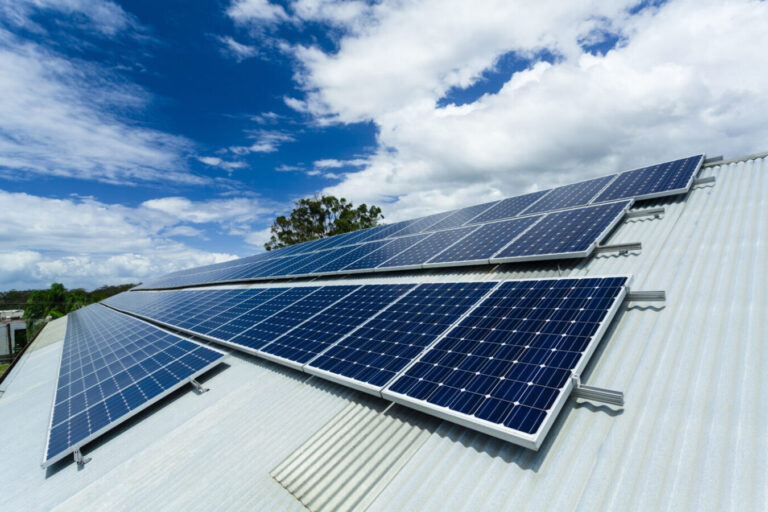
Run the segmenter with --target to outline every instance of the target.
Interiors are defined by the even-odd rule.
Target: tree
[[[271,228],[271,238],[265,245],[267,251],[308,241],[376,226],[382,217],[380,208],[373,205],[369,207],[365,204],[361,204],[356,208],[344,198],[339,199],[333,196],[324,196],[301,199],[295,202],[293,210],[288,218],[281,216],[277,217]]]

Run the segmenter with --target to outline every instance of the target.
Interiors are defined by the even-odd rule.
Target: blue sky
[[[292,200],[317,193],[333,193],[354,201],[380,204],[390,222],[697,153],[736,155],[765,150],[768,75],[760,49],[768,39],[766,3],[750,1],[718,2],[536,2],[426,0],[409,2],[309,0],[134,1],[60,0],[0,0],[0,200],[7,228],[0,235],[0,289],[45,286],[56,279],[71,287],[144,280],[156,274],[260,252],[273,216],[290,211]]]

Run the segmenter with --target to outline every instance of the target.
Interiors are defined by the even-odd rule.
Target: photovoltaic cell
[[[261,352],[301,364],[308,362],[353,329],[365,322],[394,301],[400,296],[413,288],[415,284],[405,284],[401,285],[369,285],[363,286],[346,297],[263,348]]]
[[[43,465],[48,466],[139,411],[218,363],[225,354],[166,332],[139,320],[99,305],[91,305],[70,314],[63,349],[46,450]]]
[[[436,214],[415,219],[400,230],[395,232],[390,236],[391,238],[404,236],[429,231],[433,231],[433,225],[434,225],[453,212],[444,212]]]
[[[500,202],[499,200],[478,205],[475,205],[458,210],[445,217],[445,218],[430,227],[430,231],[445,229],[461,226],[484,212]]]
[[[474,218],[469,220],[466,224],[472,224],[490,222],[495,220],[508,219],[518,215],[550,190],[545,190],[519,196],[509,198],[496,203],[493,207]]]
[[[427,236],[404,251],[381,264],[378,268],[418,266],[422,265],[432,257],[458,241],[476,228],[476,226],[453,229],[433,233]]]
[[[287,272],[287,275],[302,275],[316,272],[320,268],[321,268],[335,260],[361,247],[360,245],[351,245],[326,251],[321,254],[317,254],[302,266],[296,267],[289,272]]]
[[[256,306],[239,316],[211,331],[208,335],[221,340],[229,342],[251,327],[317,290],[319,287],[299,287],[295,288],[284,288],[286,289],[273,288],[275,296],[269,300],[262,303]]]
[[[705,155],[697,155],[691,157],[621,173],[616,180],[601,193],[595,202],[608,201],[627,198],[644,199],[684,193],[689,190],[695,175],[703,161]]]
[[[228,308],[216,308],[209,311],[209,316],[205,319],[190,328],[190,330],[204,335],[208,335],[225,325],[231,321],[267,302],[287,291],[285,288],[272,288],[268,289],[262,289],[246,290],[242,301]],[[152,317],[149,313],[147,316]]]
[[[497,262],[558,257],[586,257],[603,236],[619,221],[630,204],[629,200],[547,214],[537,223],[491,259],[491,263]]]
[[[357,288],[353,286],[325,286],[312,293],[305,294],[305,296],[271,316],[260,321],[231,339],[231,343],[246,347],[254,350],[258,350],[322,310],[328,307]]]
[[[447,248],[429,260],[426,265],[464,262],[472,262],[483,263],[488,261],[492,256],[540,219],[543,216],[533,216],[491,223],[481,226],[451,247]]]
[[[370,242],[361,244],[351,251],[347,251],[343,248],[336,249],[332,250],[339,253],[339,256],[322,266],[313,271],[317,273],[325,273],[338,271],[355,261],[373,252],[387,244],[390,240],[379,240],[381,241]]]
[[[552,190],[524,211],[524,214],[538,213],[548,211],[584,205],[588,204],[616,175],[615,174],[582,182],[559,187]]]
[[[627,277],[562,279],[504,282],[453,329],[428,350],[382,393],[385,397],[528,447],[538,448],[546,433],[545,421],[548,415],[556,415],[570,391],[570,377],[582,370],[624,296]]]
[[[426,347],[462,315],[465,311],[490,290],[493,283],[455,283],[421,284],[373,319],[338,342],[307,365],[305,371],[321,370],[326,378],[330,376],[339,377],[346,383],[357,382],[360,389],[378,389],[389,381]]]
[[[379,265],[424,239],[430,235],[424,234],[423,234],[393,239],[378,249],[365,255],[343,268],[344,271],[355,270],[364,270],[368,269],[372,270]]]

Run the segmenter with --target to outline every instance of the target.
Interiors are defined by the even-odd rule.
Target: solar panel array
[[[111,306],[169,326],[184,319],[163,305],[196,304],[185,309],[183,317],[219,318],[223,325],[213,329],[209,319],[196,325],[206,325],[211,339],[335,382],[396,401],[525,446],[537,448],[547,431],[550,417],[556,415],[571,387],[569,377],[582,369],[626,292],[627,276],[598,278],[565,278],[496,282],[466,282],[311,286],[213,291],[233,308],[252,300],[253,308],[234,317],[209,302],[211,298],[194,291],[126,292],[105,301]],[[203,335],[195,325],[186,330]],[[256,297],[272,297],[260,303]]]
[[[213,283],[276,279],[363,272],[394,271],[428,267],[584,257],[588,256],[606,230],[584,229],[584,222],[594,211],[592,205],[608,202],[624,205],[636,200],[684,193],[689,189],[703,161],[703,154],[667,163],[598,178],[565,186],[424,217],[308,242],[231,262],[172,273],[142,285],[137,289],[161,289]],[[541,236],[550,237],[558,228],[570,232],[568,240],[559,240],[544,247]],[[528,228],[537,223],[531,235],[525,236],[512,226],[524,226]],[[597,219],[611,225],[620,219]],[[560,215],[568,209],[573,209],[574,214]],[[509,218],[520,221],[510,225]],[[532,239],[533,245],[525,246]]]
[[[169,333],[140,320],[114,311],[100,305],[91,305],[69,315],[51,418],[43,466],[47,467],[106,431],[150,405],[220,362],[225,354]]]

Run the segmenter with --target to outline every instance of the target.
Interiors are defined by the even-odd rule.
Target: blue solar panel
[[[228,342],[251,327],[290,305],[318,289],[318,287],[300,287],[296,288],[273,288],[259,296],[259,299],[271,296],[269,299],[264,301],[237,317],[229,321],[210,331],[207,335]]]
[[[263,348],[261,352],[268,357],[275,356],[300,365],[308,362],[353,329],[364,323],[403,294],[413,288],[414,284],[402,285],[366,285],[355,291],[346,297]]]
[[[357,270],[372,270],[379,265],[419,242],[428,236],[427,234],[411,235],[411,236],[393,239],[378,249],[363,256],[343,268],[344,271]]]
[[[406,227],[408,225],[417,221],[419,219],[414,219],[381,226],[372,230],[367,237],[359,239],[362,242],[370,242],[380,240],[391,237],[395,233]]]
[[[315,273],[325,273],[339,271],[351,263],[373,252],[387,244],[389,240],[374,241],[376,242],[362,243],[353,250],[349,251],[344,248],[334,249],[333,252],[338,252],[339,256],[326,264],[314,270]]]
[[[508,219],[516,216],[549,191],[545,190],[520,196],[513,197],[500,201],[486,211],[474,218],[469,220],[466,224],[472,224],[481,223],[504,219]]]
[[[315,255],[315,257],[305,263],[301,266],[294,267],[291,271],[285,273],[288,275],[300,275],[313,273],[337,259],[361,247],[361,245],[350,245],[343,247],[329,250]]]
[[[231,339],[231,343],[252,349],[258,350],[322,310],[328,307],[357,288],[353,286],[326,286],[318,289],[313,293],[305,293],[302,299],[296,300],[287,307],[260,321]]]
[[[689,190],[695,175],[703,161],[704,155],[697,155],[691,157],[635,170],[619,174],[618,178],[599,195],[595,202],[608,201],[627,198],[646,199],[683,193]]]
[[[246,290],[245,293],[239,296],[241,301],[228,307],[215,307],[209,310],[207,318],[190,327],[190,330],[204,335],[208,335],[215,330],[266,302],[285,292],[286,288],[273,288],[269,289],[260,289]],[[150,313],[148,316],[154,318]]]
[[[405,236],[433,230],[432,226],[453,212],[443,212],[440,213],[418,218],[408,222],[403,228],[391,234],[390,238]]]
[[[589,202],[617,175],[611,175],[582,182],[559,187],[552,190],[524,211],[525,214],[537,213],[554,210],[589,204]]]
[[[627,277],[560,279],[504,282],[453,329],[425,353],[382,393],[384,397],[527,447],[537,449],[571,389],[570,377],[582,371],[626,293]]]
[[[48,466],[182,385],[219,362],[225,354],[168,333],[139,320],[98,305],[91,305],[70,314],[64,342],[56,393],[43,465]]]
[[[328,378],[340,380],[348,385],[369,391],[379,389],[389,381],[426,347],[492,288],[493,283],[440,283],[436,284],[422,284],[367,323],[336,343],[306,366],[304,370]]]
[[[471,264],[487,263],[491,257],[541,218],[543,216],[533,216],[481,225],[477,229],[454,245],[447,248],[429,260],[425,266],[444,266],[448,264],[462,263]]]
[[[440,221],[430,226],[429,230],[431,231],[451,228],[461,226],[469,222],[476,217],[486,211],[500,202],[500,200],[468,207],[452,212]]]
[[[432,257],[458,241],[477,228],[473,225],[472,227],[458,228],[432,233],[399,254],[381,264],[378,268],[420,267]]]
[[[491,263],[497,262],[520,261],[536,259],[549,259],[588,256],[597,244],[621,219],[631,201],[623,201],[547,214],[546,216],[491,259]]]

